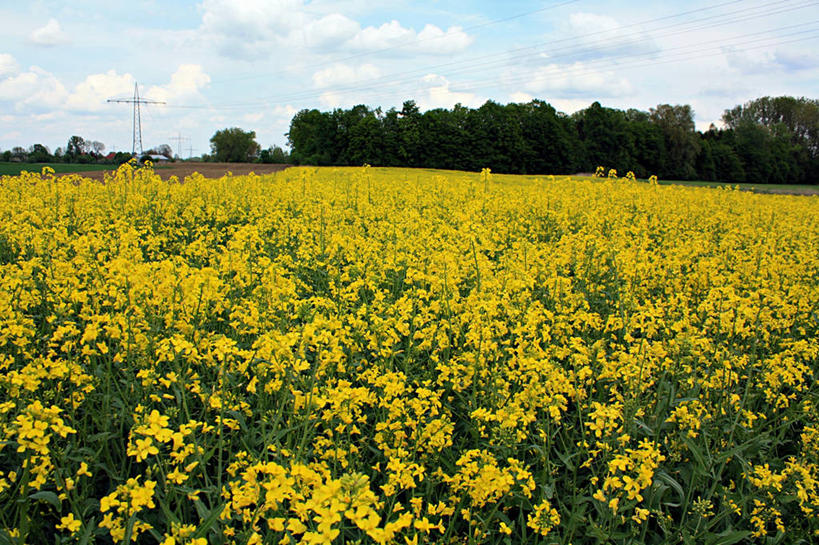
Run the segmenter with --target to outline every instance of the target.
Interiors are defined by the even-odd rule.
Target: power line
[[[420,39],[416,38],[403,43],[375,50],[367,51],[318,63],[298,66],[300,70],[316,68],[363,57],[392,51],[421,43],[443,39],[445,35]],[[461,30],[465,32],[514,20],[579,2],[581,0],[567,0],[562,2],[533,10],[499,19],[492,20],[462,28]],[[275,77],[277,74],[261,74],[256,73],[247,75],[238,75],[220,80],[210,81],[211,84],[231,83],[248,80]],[[734,0],[727,3],[734,3],[743,0]],[[284,68],[292,71],[294,68]]]
[[[417,79],[413,76],[401,77],[384,76],[379,78],[368,80],[366,85],[357,85],[316,90],[277,97],[284,100],[293,99],[304,99],[317,97],[328,91],[342,94],[365,91],[367,95],[373,86],[377,86],[379,93],[383,92],[385,87],[393,87]],[[720,49],[726,46],[741,46],[747,43],[748,38],[779,31],[788,30],[815,24],[817,20],[806,23],[802,23],[740,35],[731,39],[721,38],[668,49],[662,52],[663,56],[675,51],[685,54],[700,52],[704,44],[716,44]],[[603,63],[610,64],[622,60],[657,55],[658,51],[651,50],[647,51],[632,51],[615,55],[611,55],[584,63],[583,68],[588,68]],[[554,54],[549,56],[550,61],[601,52],[601,49],[593,45],[584,49],[573,49],[564,54]],[[498,66],[498,60],[473,65],[449,72],[448,76],[475,72],[486,73],[489,66]],[[260,101],[217,106],[207,106],[207,108],[230,110],[239,110],[249,107],[262,107],[277,102],[269,101]],[[732,21],[723,22],[677,32],[677,34],[710,28],[732,23]],[[564,74],[573,69],[561,65],[558,69]],[[784,36],[774,36],[761,38],[771,40],[793,35],[788,34]],[[512,59],[524,59],[532,55],[521,55]],[[498,77],[494,76],[489,82],[498,82]],[[510,59],[506,57],[501,64],[507,64]],[[753,17],[767,16],[767,14],[758,14]],[[760,39],[756,39],[749,43],[756,43]],[[749,17],[739,17],[744,21]]]
[[[725,46],[717,46],[699,50],[683,52],[671,58],[665,58],[656,60],[631,62],[614,66],[619,70],[637,68],[709,58],[724,54]],[[808,36],[783,41],[752,45],[758,42],[772,38],[763,38],[735,44],[726,44],[730,47],[742,47],[744,51],[753,50],[796,43],[819,38],[819,28],[813,28],[793,33],[780,37],[781,38],[809,33],[814,33]],[[538,74],[535,79],[540,79],[554,75],[561,75],[568,74],[574,76],[586,75],[598,71],[595,67],[582,66],[577,69],[559,67],[555,67],[544,73]],[[499,83],[497,78],[490,80],[480,80],[471,82],[469,87],[459,86],[458,91],[473,90],[485,85],[514,83],[525,81],[532,81],[532,76],[529,74],[509,78]]]
[[[779,36],[764,36],[748,42],[743,40],[772,32],[769,30],[761,31],[743,34],[733,38],[734,41],[728,40],[724,38],[718,38],[689,45],[681,46],[665,49],[661,54],[666,55],[671,52],[680,51],[684,52],[691,49],[688,53],[700,51],[702,47],[707,44],[714,44],[721,49],[727,46],[740,46],[750,43],[755,43],[761,40],[772,40],[792,36],[793,32]],[[616,63],[618,60],[639,57],[651,56],[658,53],[655,51],[646,51],[640,52],[634,52],[600,58],[588,62],[584,66],[604,63],[609,64]],[[784,31],[817,24],[819,20],[815,20],[808,22],[784,26],[772,30],[776,31]],[[818,30],[815,27],[795,32],[798,34]],[[584,50],[579,53],[586,53],[594,50]],[[561,65],[560,70],[563,71],[568,70]],[[550,57],[550,59],[559,58],[562,56]],[[465,73],[473,72],[473,70],[469,70]],[[460,74],[460,70],[453,73]]]
[[[135,81],[134,94],[133,98],[127,99],[108,99],[107,102],[112,103],[129,103],[133,105],[133,126],[132,155],[136,156],[137,144],[138,143],[140,156],[144,153],[142,140],[141,121],[141,104],[167,104],[164,102],[145,99],[140,98],[138,89],[138,85]]]
[[[672,58],[667,58],[651,61],[639,60],[624,64],[617,64],[616,69],[624,70],[709,58],[724,54],[723,47],[718,46],[699,50],[682,52]],[[487,86],[492,87],[497,87],[511,83],[527,81],[533,81],[532,74],[524,74],[511,78],[501,79],[496,77],[491,79],[473,81],[466,85],[459,85],[451,92],[466,92],[478,90]],[[773,38],[764,38],[738,43],[726,44],[732,47],[742,47],[747,51],[801,42],[816,39],[819,34],[813,34],[809,36],[789,40],[752,45],[762,41],[768,41]],[[564,76],[568,75],[574,77],[594,73],[598,70],[594,66],[584,65],[585,66],[567,68],[563,67],[557,67],[539,74],[536,79],[539,80],[553,75]],[[368,97],[383,96],[384,89],[374,90],[370,88],[367,92],[356,94],[357,99]],[[809,29],[788,35],[789,36],[818,31],[816,29]],[[610,60],[603,59],[596,64]]]
[[[345,93],[363,90],[368,92],[371,86],[390,87],[418,80],[416,74],[424,73],[431,69],[455,65],[460,67],[445,74],[449,77],[458,74],[466,74],[477,71],[485,71],[492,67],[507,65],[511,60],[520,60],[540,55],[544,52],[538,50],[528,53],[511,56],[508,54],[523,51],[530,51],[543,45],[556,44],[571,40],[575,42],[589,36],[596,37],[602,33],[576,36],[542,43],[485,56],[478,61],[467,64],[460,62],[447,63],[426,67],[408,72],[404,71],[361,81],[345,87],[327,87],[309,91],[257,98],[249,101],[212,105],[191,106],[187,108],[197,108],[227,110],[237,110],[262,107],[287,101],[320,97],[325,92]],[[663,34],[663,38],[726,25],[809,7],[817,4],[816,1],[781,7],[787,0],[781,0],[752,7],[700,18],[689,21],[653,28],[652,32],[671,30]],[[549,50],[549,60],[554,60],[602,53],[609,49],[610,42],[616,42],[621,36],[607,36],[582,48],[570,46]],[[621,32],[633,26],[677,18],[699,12],[710,8],[702,8],[656,18],[615,29]],[[608,60],[615,60],[619,57],[631,57],[635,55],[656,54],[656,51],[642,52],[638,51],[624,55],[607,55]],[[737,3],[733,0],[716,6],[725,6]],[[729,15],[740,15],[734,19],[726,20]],[[641,42],[626,44],[632,48]],[[495,58],[499,60],[486,61],[485,58]]]
[[[696,13],[712,10],[732,4],[744,3],[744,0],[731,0],[722,3],[655,18],[625,25],[616,29],[599,31],[592,34],[576,35],[566,38],[535,43],[531,45],[507,50],[497,53],[480,56],[481,62],[487,58],[500,57],[516,52],[534,49],[541,46],[569,42],[574,42],[579,38],[587,37],[592,35],[597,37],[611,33],[662,21],[682,17]],[[299,65],[300,70],[324,66],[363,56],[377,54],[384,51],[397,48],[396,47],[365,52],[349,57],[344,57],[310,65]],[[740,11],[718,14],[704,19],[722,17],[736,13],[744,13],[750,10],[763,8],[772,5],[789,2],[786,0],[778,0],[758,7],[744,8]],[[255,74],[247,76],[236,76],[231,80],[221,80],[225,82],[278,76],[278,74]],[[425,68],[412,70],[416,72],[464,63],[463,59],[434,65],[429,65]],[[512,19],[522,17],[535,12],[529,12],[513,16],[507,19]],[[485,24],[493,24],[505,20],[492,21]],[[669,27],[661,27],[653,31],[661,30]],[[536,11],[543,11],[552,7],[540,9]],[[285,67],[285,70],[294,70],[290,67]],[[464,30],[468,30],[476,27],[468,27]],[[406,45],[412,45],[409,41]],[[402,71],[402,75],[407,73]]]
[[[557,76],[569,76],[576,77],[594,73],[599,70],[594,66],[583,65],[579,67],[554,67],[533,77],[532,74],[524,74],[503,79],[499,78],[472,81],[465,85],[459,85],[451,91],[456,92],[466,92],[478,90],[485,87],[495,88],[513,83],[540,81],[545,78]],[[639,60],[616,65],[617,70],[625,70],[693,60],[698,60],[722,55],[724,52],[722,47],[717,46],[699,50],[682,52],[671,58],[666,58],[655,60]],[[742,47],[747,51],[790,44],[818,38],[817,28],[791,34],[796,35],[812,32],[816,33],[809,36],[776,42],[752,45],[763,40],[770,40],[771,38],[758,39],[736,44],[729,44],[733,47]],[[600,62],[608,61],[604,59]]]

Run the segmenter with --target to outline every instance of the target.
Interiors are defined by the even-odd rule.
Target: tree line
[[[101,164],[119,164],[129,161],[132,157],[131,153],[121,151],[105,154],[106,146],[101,142],[87,139],[73,134],[69,139],[65,147],[57,147],[52,154],[48,146],[41,144],[34,144],[27,148],[19,146],[0,152],[0,161],[5,162],[32,163],[63,163],[86,164],[96,163]],[[152,155],[162,155],[172,160],[172,151],[169,145],[163,144],[143,153],[143,158]]]
[[[104,155],[105,145],[97,141],[87,140],[79,136],[72,136],[65,147],[59,147],[52,153],[48,147],[42,144],[35,144],[27,148],[16,146],[8,150],[0,151],[0,162],[35,163],[81,163],[120,164],[133,159],[131,153],[121,151]],[[263,150],[256,141],[255,131],[245,131],[234,127],[217,131],[211,138],[211,154],[202,154],[201,161],[217,162],[289,163],[290,158],[288,152],[276,145]],[[162,156],[170,160],[176,159],[170,146],[165,143],[144,152],[138,159],[141,162],[154,156]]]
[[[724,112],[724,127],[701,132],[696,130],[691,106],[662,104],[648,111],[607,108],[597,102],[569,116],[541,100],[503,105],[490,101],[475,109],[457,105],[451,109],[437,108],[422,113],[414,101],[406,101],[400,110],[393,108],[385,112],[362,105],[326,112],[305,108],[294,116],[287,135],[291,150],[290,161],[296,164],[402,166],[476,171],[488,167],[497,172],[521,174],[568,174],[594,171],[598,165],[617,169],[621,174],[632,170],[638,178],[654,175],[667,179],[762,183],[816,183],[819,164],[819,100],[789,97],[762,97]]]

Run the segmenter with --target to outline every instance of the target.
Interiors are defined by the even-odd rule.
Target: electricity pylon
[[[128,103],[133,104],[133,132],[132,155],[136,156],[138,142],[140,156],[144,153],[142,141],[141,122],[141,117],[140,104],[165,104],[165,102],[139,98],[138,85],[135,81],[134,97],[129,99],[108,99],[107,102],[112,103]]]
[[[176,150],[178,150],[176,155],[181,158],[182,154],[182,142],[190,142],[190,137],[182,137],[180,132],[178,135],[169,137],[169,140],[173,141],[176,140],[177,142],[177,146]]]

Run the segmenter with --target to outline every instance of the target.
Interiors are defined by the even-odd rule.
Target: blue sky
[[[129,98],[137,81],[142,97],[167,102],[142,109],[144,148],[166,143],[178,147],[174,135],[187,138],[179,155],[208,153],[210,135],[222,128],[235,126],[254,131],[261,146],[284,145],[290,120],[299,109],[347,107],[357,104],[399,108],[404,100],[413,99],[424,109],[462,104],[475,107],[490,99],[502,103],[542,99],[569,114],[596,100],[609,107],[648,109],[661,103],[692,104],[700,130],[719,120],[724,109],[760,96],[785,94],[818,98],[819,79],[819,3],[802,0],[767,0],[702,2],[522,1],[225,0],[109,2],[77,0],[70,2],[33,1],[0,3],[0,149],[43,143],[53,150],[74,134],[105,143],[108,150],[131,150],[131,111],[129,105],[106,103],[107,98]]]

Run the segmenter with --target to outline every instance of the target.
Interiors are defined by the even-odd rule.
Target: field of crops
[[[133,171],[127,165],[105,183],[43,174],[0,179],[0,543],[143,543],[147,544],[428,543],[807,543],[819,537],[819,198],[649,184],[618,178],[578,179],[373,168],[326,169],[292,168],[277,174],[163,182],[148,169]]]
[[[86,171],[115,169],[117,165],[83,164],[53,163],[48,164],[40,163],[26,163],[0,162],[0,175],[20,175],[23,171],[30,172],[39,172],[45,167],[53,170],[57,173],[73,173]]]

